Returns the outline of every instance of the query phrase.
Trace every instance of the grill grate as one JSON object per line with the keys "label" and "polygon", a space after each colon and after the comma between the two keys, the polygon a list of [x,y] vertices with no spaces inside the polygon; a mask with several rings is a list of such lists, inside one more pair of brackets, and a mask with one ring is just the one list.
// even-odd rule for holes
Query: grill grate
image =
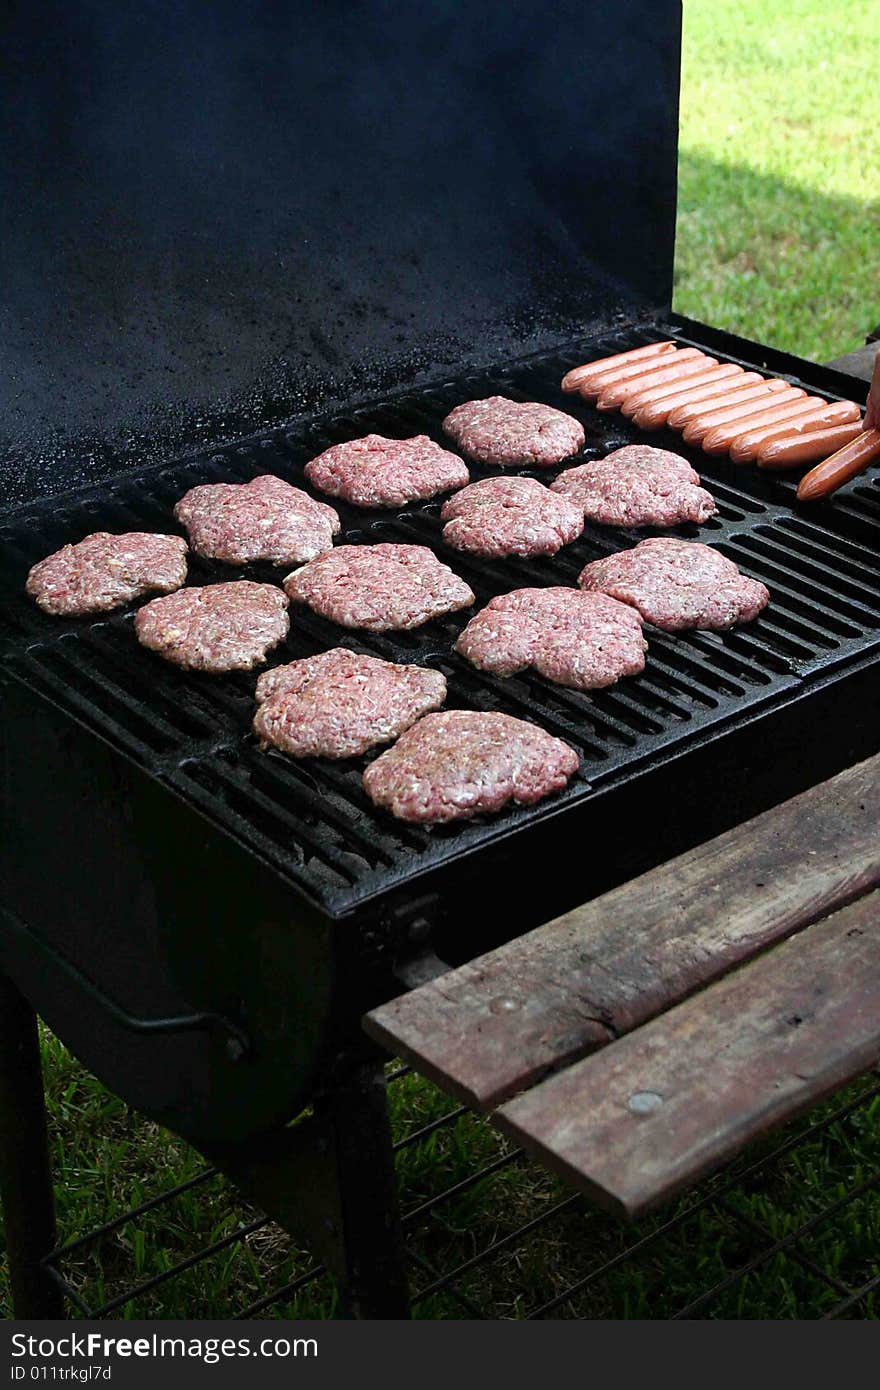
{"label": "grill grate", "polygon": [[[819,674],[861,661],[880,648],[880,488],[861,478],[817,511],[796,507],[792,481],[705,457],[664,432],[646,436],[618,414],[603,415],[558,391],[561,374],[576,362],[648,341],[657,331],[628,332],[565,352],[352,411],[331,420],[313,420],[217,451],[28,507],[8,517],[0,531],[5,602],[3,664],[8,672],[100,734],[278,869],[327,911],[340,915],[527,822],[548,816],[629,775],[648,761],[799,693]],[[97,529],[179,530],[170,513],[175,501],[197,481],[244,481],[267,470],[302,486],[302,464],[327,445],[372,431],[402,437],[422,431],[441,441],[440,420],[459,400],[492,393],[557,404],[577,415],[587,428],[586,459],[639,438],[674,448],[692,458],[716,497],[720,513],[703,527],[681,526],[673,534],[710,542],[771,588],[771,605],[754,624],[728,634],[692,633],[670,636],[648,628],[649,652],[645,674],[593,695],[564,690],[528,673],[506,681],[478,672],[451,651],[456,634],[491,596],[517,586],[573,583],[585,562],[632,544],[646,533],[591,527],[554,559],[494,561],[468,557],[443,545],[437,501],[388,514],[338,505],[345,542],[405,541],[429,545],[473,586],[478,605],[411,633],[350,633],[302,609],[294,609],[290,637],[270,657],[273,665],[338,644],[390,659],[431,665],[448,675],[450,707],[500,710],[538,722],[579,749],[581,772],[564,792],[544,803],[480,822],[429,829],[405,826],[374,810],[360,788],[365,760],[296,762],[258,749],[250,731],[256,673],[215,676],[185,673],[140,648],[133,635],[133,607],[92,621],[53,619],[41,613],[22,593],[27,568],[50,551]],[[195,584],[245,576],[278,582],[284,572],[265,566],[227,567],[192,556],[189,581]],[[558,469],[532,473],[548,482]],[[492,473],[473,466],[474,478]]]}

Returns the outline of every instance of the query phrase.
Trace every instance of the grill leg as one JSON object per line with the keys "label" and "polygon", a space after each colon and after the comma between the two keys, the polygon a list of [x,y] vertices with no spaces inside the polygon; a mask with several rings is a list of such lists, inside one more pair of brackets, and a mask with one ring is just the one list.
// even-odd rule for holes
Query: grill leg
{"label": "grill leg", "polygon": [[361,1319],[400,1319],[409,1317],[408,1292],[383,1065],[372,1062],[352,1066],[332,1088],[315,1101],[313,1116],[236,1146],[205,1150],[206,1156],[225,1172],[248,1197],[284,1229],[304,1240],[331,1272],[341,1293],[342,1317]]}
{"label": "grill leg", "polygon": [[34,1011],[8,978],[0,974],[0,1195],[3,1205],[8,1259],[15,1317],[23,1319],[57,1319],[63,1317],[63,1302],[60,1290],[40,1262],[55,1245],[54,1201],[49,1160],[37,1023]]}
{"label": "grill leg", "polygon": [[359,1069],[327,1099],[327,1117],[334,1131],[343,1257],[346,1275],[341,1285],[343,1316],[350,1318],[409,1318],[410,1314],[398,1201],[398,1190],[388,1114],[384,1068],[370,1065]]}
{"label": "grill leg", "polygon": [[319,1112],[329,1125],[333,1136],[340,1230],[335,1233],[341,1245],[343,1276],[339,1281],[344,1317],[359,1319],[406,1319],[410,1317],[403,1242],[398,1206],[396,1177],[383,1066],[369,1064],[358,1068],[318,1106]]}

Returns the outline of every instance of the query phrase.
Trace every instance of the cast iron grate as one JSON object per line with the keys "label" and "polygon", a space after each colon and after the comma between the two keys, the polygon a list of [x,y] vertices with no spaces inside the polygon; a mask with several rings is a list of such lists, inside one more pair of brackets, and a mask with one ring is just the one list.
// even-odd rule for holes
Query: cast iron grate
{"label": "cast iron grate", "polygon": [[[375,811],[363,794],[360,777],[367,760],[296,762],[259,751],[250,731],[256,673],[220,677],[183,673],[140,648],[133,635],[133,607],[94,621],[55,620],[44,615],[22,593],[27,568],[43,555],[96,529],[177,529],[170,510],[184,491],[199,481],[243,481],[268,470],[301,485],[303,463],[331,443],[373,431],[404,437],[422,431],[441,441],[440,421],[453,404],[473,396],[497,393],[561,405],[584,420],[587,458],[638,438],[682,449],[678,436],[641,434],[617,413],[601,415],[583,402],[562,396],[557,383],[571,364],[659,336],[652,330],[631,331],[510,367],[353,410],[331,420],[312,420],[213,452],[30,506],[7,517],[0,530],[4,603],[2,665],[6,671],[95,731],[290,879],[325,910],[340,916],[525,824],[549,817],[624,779],[662,755],[711,736],[800,693],[816,678],[858,663],[880,650],[880,493],[875,482],[857,479],[833,502],[813,511],[793,506],[793,483],[687,450],[717,498],[720,514],[704,527],[677,527],[678,535],[708,541],[771,587],[772,603],[756,622],[729,634],[647,632],[650,648],[645,674],[593,695],[566,691],[528,673],[506,681],[479,673],[450,650],[469,613],[456,614],[411,633],[369,634],[341,629],[304,610],[294,611],[290,638],[271,657],[272,665],[339,644],[391,659],[432,665],[448,675],[450,707],[497,709],[537,722],[574,745],[581,755],[580,773],[557,798],[489,820],[431,830],[403,825]],[[494,561],[467,557],[443,545],[436,501],[387,514],[339,505],[345,542],[405,541],[430,545],[472,585],[480,608],[492,595],[526,585],[571,584],[586,561],[635,543],[645,534],[590,526],[554,559]],[[241,569],[191,558],[190,583],[244,576],[278,581],[284,572],[257,565]]]}

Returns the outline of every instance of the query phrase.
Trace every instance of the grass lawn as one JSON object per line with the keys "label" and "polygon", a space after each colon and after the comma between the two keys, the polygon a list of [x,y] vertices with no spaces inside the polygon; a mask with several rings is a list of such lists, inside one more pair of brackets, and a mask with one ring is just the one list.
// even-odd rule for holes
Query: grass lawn
{"label": "grass lawn", "polygon": [[[560,1318],[667,1317],[736,1270],[772,1240],[781,1239],[851,1187],[880,1172],[880,1094],[871,1096],[877,1077],[835,1098],[819,1112],[822,1117],[868,1090],[868,1099],[835,1124],[787,1152],[760,1177],[749,1177],[750,1166],[817,1122],[815,1114],[743,1154],[735,1166],[738,1179],[722,1197],[723,1175],[633,1228],[575,1198],[562,1184],[527,1162],[482,1122],[465,1113],[399,1153],[397,1165],[408,1246],[416,1254],[411,1274],[414,1292],[430,1286],[435,1273],[453,1269],[533,1219],[555,1210],[553,1218],[456,1281],[457,1297],[446,1290],[417,1302],[415,1316],[434,1319],[476,1316],[514,1318],[525,1316],[642,1239],[644,1248],[585,1287],[552,1314]],[[199,1156],[174,1136],[134,1114],[90,1079],[56,1040],[46,1035],[44,1050],[51,1091],[51,1120],[60,1226],[67,1241],[92,1229],[112,1215],[192,1177],[205,1167]],[[827,1311],[841,1295],[816,1273],[816,1268],[854,1288],[874,1276],[880,1243],[880,1200],[869,1194],[811,1232],[790,1258],[782,1253],[716,1297],[708,1313],[715,1318],[787,1318]],[[105,1238],[98,1252],[78,1252],[65,1263],[65,1274],[93,1307],[154,1276],[203,1247],[230,1236],[259,1218],[224,1181],[215,1178]],[[116,1310],[115,1317],[227,1317],[311,1269],[313,1260],[276,1227],[266,1224],[199,1265]],[[391,1085],[393,1123],[398,1139],[458,1109],[440,1091],[411,1074]],[[327,1317],[334,1311],[334,1286],[325,1276],[266,1316]],[[428,1211],[431,1198],[492,1164],[495,1171]],[[672,1216],[690,1212],[683,1224],[665,1232]],[[872,1294],[864,1312],[880,1315],[880,1303]]]}
{"label": "grass lawn", "polygon": [[867,332],[880,323],[880,145],[877,128],[877,73],[880,66],[880,6],[867,0],[685,0],[675,307],[681,312],[820,361],[862,345]]}
{"label": "grass lawn", "polygon": [[[685,313],[819,360],[857,346],[880,319],[880,219],[876,87],[880,53],[880,6],[869,0],[686,0],[676,308]],[[755,1247],[754,1223],[779,1238],[851,1185],[880,1169],[880,1099],[876,1098],[786,1155],[760,1183],[747,1177],[724,1197],[696,1209],[684,1225],[646,1245],[638,1259],[615,1267],[558,1311],[557,1316],[665,1316],[746,1260]],[[416,1288],[431,1282],[430,1271],[458,1263],[569,1196],[557,1182],[519,1160],[482,1124],[465,1115],[400,1154],[404,1209],[420,1262]],[[201,1160],[179,1140],[130,1112],[91,1079],[53,1038],[44,1037],[61,1230],[68,1240],[112,1214],[200,1171]],[[480,1266],[462,1279],[460,1291],[490,1316],[519,1317],[623,1249],[632,1236],[621,1224],[578,1203],[566,1205],[524,1245],[504,1248],[488,1270]],[[872,1276],[880,1243],[880,1200],[870,1195],[812,1233],[792,1259],[781,1255],[718,1297],[712,1316],[789,1317],[827,1309],[838,1295],[816,1272],[817,1265],[852,1285]],[[255,1214],[216,1180],[106,1240],[99,1259],[79,1254],[66,1271],[94,1304],[253,1220]],[[309,1267],[308,1257],[273,1227],[264,1226],[196,1269],[119,1311],[121,1316],[212,1316],[234,1311]],[[441,1115],[452,1106],[436,1089],[410,1075],[394,1084],[395,1125],[400,1135]],[[498,1170],[431,1213],[416,1214],[439,1181],[448,1186],[489,1162]],[[332,1288],[319,1280],[279,1315],[326,1316],[332,1311]],[[462,1316],[462,1305],[446,1292],[423,1299],[417,1310],[422,1317]],[[639,1235],[657,1233],[670,1212],[641,1225]],[[880,1306],[870,1301],[861,1312],[876,1317]]]}

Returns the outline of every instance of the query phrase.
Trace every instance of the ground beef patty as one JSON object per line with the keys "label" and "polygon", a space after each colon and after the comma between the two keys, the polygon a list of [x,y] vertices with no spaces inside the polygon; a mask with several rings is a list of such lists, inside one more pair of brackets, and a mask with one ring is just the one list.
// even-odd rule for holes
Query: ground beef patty
{"label": "ground beef patty", "polygon": [[245,484],[208,484],[192,488],[176,505],[173,515],[187,530],[193,550],[205,557],[232,563],[263,561],[278,565],[303,563],[328,550],[340,528],[338,514],[329,506],[313,499],[301,490],[272,475],[262,475]]}
{"label": "ground beef patty", "polygon": [[441,520],[445,523],[443,535],[448,544],[458,549],[489,556],[517,555],[522,556],[551,555],[580,534],[584,523],[580,508],[565,498],[556,496],[539,481],[523,477],[500,477],[478,481],[463,489],[445,503],[441,512]]}
{"label": "ground beef patty", "polygon": [[551,485],[552,490],[579,506],[587,519],[611,526],[671,526],[686,522],[701,523],[716,513],[717,507],[711,494],[700,486],[700,478],[687,461],[675,453],[645,445],[628,445],[604,457],[564,471]]}
{"label": "ground beef patty", "polygon": [[500,713],[454,710],[428,715],[403,734],[393,747],[378,757],[364,772],[363,784],[372,801],[402,820],[420,822],[446,822],[497,810],[510,801],[529,805],[564,787],[578,767],[578,756],[570,746],[533,724]]}
{"label": "ground beef patty", "polygon": [[403,440],[389,439],[375,433],[361,438],[332,446],[305,466],[306,477],[317,489],[361,507],[393,507],[465,486],[469,480],[468,469],[458,456],[442,448],[425,435]]}
{"label": "ground beef patty", "polygon": [[117,535],[100,531],[75,544],[70,544],[39,562],[30,570],[26,583],[27,591],[44,611],[56,615],[82,615],[111,609],[149,592],[169,593],[186,583],[186,542],[181,537],[134,532]]}
{"label": "ground beef patty", "polygon": [[494,396],[464,403],[453,409],[443,422],[443,429],[472,460],[506,467],[523,466],[550,467],[575,454],[585,443],[585,431],[576,419],[552,407],[539,403],[520,403],[501,396]]}
{"label": "ground beef patty", "polygon": [[769,602],[769,593],[764,584],[742,575],[734,563],[711,547],[674,538],[651,538],[643,541],[634,548],[588,564],[579,576],[579,585],[586,590],[600,590],[638,609],[645,620],[666,631],[675,631],[688,628],[725,629],[753,619]]}
{"label": "ground beef patty", "polygon": [[399,665],[337,648],[265,672],[257,682],[256,697],[261,706],[252,724],[263,745],[272,745],[293,756],[341,758],[359,755],[374,745],[391,741],[428,712],[441,707],[446,697],[446,679],[441,673],[411,665]]}
{"label": "ground beef patty", "polygon": [[266,654],[285,637],[289,629],[288,600],[282,590],[274,585],[243,581],[182,589],[169,597],[152,600],[135,615],[135,629],[139,642],[176,664],[191,669],[217,672],[251,668],[265,661]]}
{"label": "ground beef patty", "polygon": [[456,649],[476,667],[506,677],[531,666],[554,683],[583,690],[609,686],[623,676],[637,674],[644,669],[647,645],[642,634],[642,620],[637,610],[602,593],[587,593],[560,586],[542,589],[524,588],[493,598],[485,608],[469,622],[456,643]]}
{"label": "ground beef patty", "polygon": [[369,546],[342,545],[285,578],[284,584],[288,595],[332,621],[348,628],[362,628],[378,631],[415,628],[437,616],[466,607],[475,601],[470,587],[424,546],[384,543]]}

